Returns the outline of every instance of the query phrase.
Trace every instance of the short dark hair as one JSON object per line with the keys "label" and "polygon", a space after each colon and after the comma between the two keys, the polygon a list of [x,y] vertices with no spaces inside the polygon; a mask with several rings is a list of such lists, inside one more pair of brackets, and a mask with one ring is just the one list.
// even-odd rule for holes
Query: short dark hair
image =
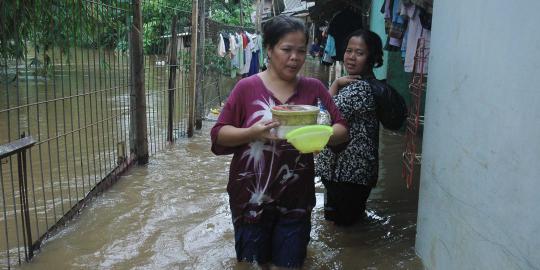
{"label": "short dark hair", "polygon": [[379,67],[383,65],[383,56],[382,41],[378,34],[368,30],[362,29],[358,29],[353,32],[346,38],[344,46],[345,46],[345,50],[349,42],[352,37],[361,37],[364,41],[368,48],[368,62],[371,68],[375,68]]}
{"label": "short dark hair", "polygon": [[307,45],[309,37],[307,29],[305,26],[304,22],[297,18],[289,16],[284,15],[280,15],[273,18],[264,25],[263,30],[263,44],[264,48],[273,48],[279,41],[283,36],[290,33],[299,31],[304,33],[306,38],[306,45]]}

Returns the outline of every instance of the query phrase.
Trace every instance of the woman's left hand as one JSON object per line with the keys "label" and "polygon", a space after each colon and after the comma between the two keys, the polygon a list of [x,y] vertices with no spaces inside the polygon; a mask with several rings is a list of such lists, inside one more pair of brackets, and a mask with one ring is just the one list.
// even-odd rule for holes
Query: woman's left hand
{"label": "woman's left hand", "polygon": [[333,96],[337,94],[338,94],[339,90],[340,89],[353,82],[361,78],[361,76],[359,75],[347,75],[349,76],[344,76],[337,79],[331,85],[329,90],[331,95]]}

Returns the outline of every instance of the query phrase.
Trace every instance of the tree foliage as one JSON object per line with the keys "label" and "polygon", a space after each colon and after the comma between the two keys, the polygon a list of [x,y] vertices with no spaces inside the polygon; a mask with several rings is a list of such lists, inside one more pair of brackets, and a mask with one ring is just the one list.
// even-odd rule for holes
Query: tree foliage
{"label": "tree foliage", "polygon": [[[71,47],[81,47],[97,49],[107,49],[128,50],[128,41],[129,25],[132,14],[131,0],[0,0],[0,57],[5,58],[20,59],[26,56],[26,49],[31,45],[47,59],[47,51],[54,47],[66,52]],[[167,41],[166,35],[170,35],[173,15],[178,15],[178,32],[183,31],[183,27],[191,25],[191,0],[142,0],[143,24],[144,33],[143,40],[145,53],[151,54],[164,53]],[[230,25],[240,25],[240,4],[234,0],[227,3],[223,0],[206,0],[208,11],[206,15],[211,14],[211,18],[219,22]],[[252,0],[242,0],[242,8],[244,16],[244,26],[253,26],[250,15],[253,11]]]}
{"label": "tree foliage", "polygon": [[10,0],[0,1],[0,9],[2,13],[0,17],[0,55],[4,58],[23,58],[26,54],[26,48],[32,43],[38,52],[43,52],[46,57],[46,51],[53,47],[59,48],[64,53],[68,48],[77,46],[91,48],[116,48],[121,41],[126,42],[127,36],[127,25],[131,10],[130,0],[119,0],[114,2],[114,6],[111,4],[107,5],[94,1],[73,0],[69,1],[63,0],[30,0],[26,1]]}
{"label": "tree foliage", "polygon": [[[240,18],[240,1],[230,1],[229,0],[227,4],[224,0],[206,0],[210,2],[210,9],[209,14],[212,19],[225,24],[232,25],[241,25]],[[242,10],[244,22],[244,26],[253,28],[254,24],[251,20],[251,15],[254,10],[253,6],[253,0],[242,0]]]}
{"label": "tree foliage", "polygon": [[164,53],[167,43],[167,39],[165,36],[170,35],[172,20],[175,15],[178,15],[177,32],[183,31],[183,27],[191,25],[191,0],[147,0],[142,2],[143,22],[143,27],[144,31],[143,38],[143,42],[145,53],[154,54]]}
{"label": "tree foliage", "polygon": [[[100,1],[74,0],[29,0],[25,1],[13,0],[1,0],[0,5],[0,55],[5,58],[24,58],[28,44],[33,44],[38,51],[46,51],[53,47],[59,48],[62,52],[71,47],[101,48],[127,50],[127,44],[130,18],[132,14],[131,0]],[[183,13],[184,25],[191,20],[190,16],[185,16],[186,10],[190,13],[191,1],[185,0],[143,0],[142,4],[145,33],[145,48],[150,51],[160,44],[159,38],[169,30],[172,17],[175,13]]]}

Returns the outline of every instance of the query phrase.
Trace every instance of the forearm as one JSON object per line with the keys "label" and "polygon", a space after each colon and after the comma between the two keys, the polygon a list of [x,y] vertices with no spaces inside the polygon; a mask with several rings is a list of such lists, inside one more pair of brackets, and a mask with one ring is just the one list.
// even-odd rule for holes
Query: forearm
{"label": "forearm", "polygon": [[330,138],[328,144],[331,145],[338,145],[348,141],[349,139],[348,133],[348,129],[344,126],[341,124],[337,123],[332,126],[333,130],[333,134]]}
{"label": "forearm", "polygon": [[227,125],[222,127],[219,131],[216,143],[223,146],[230,147],[234,147],[245,144],[249,143],[254,140],[254,137],[250,129],[251,128],[239,128]]}
{"label": "forearm", "polygon": [[358,76],[360,75],[347,75],[349,76],[345,76],[337,78],[332,84],[329,89],[329,92],[331,96],[337,95],[340,89],[357,80],[362,77]]}
{"label": "forearm", "polygon": [[338,92],[339,89],[338,80],[334,80],[334,81],[329,88],[329,92],[331,96],[335,96]]}

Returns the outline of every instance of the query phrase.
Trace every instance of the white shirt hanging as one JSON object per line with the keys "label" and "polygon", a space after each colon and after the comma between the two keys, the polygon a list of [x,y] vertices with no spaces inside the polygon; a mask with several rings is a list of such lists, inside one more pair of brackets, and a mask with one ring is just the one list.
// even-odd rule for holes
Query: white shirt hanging
{"label": "white shirt hanging", "polygon": [[219,34],[218,51],[219,52],[217,52],[220,57],[224,57],[226,53],[224,41],[222,34]]}

